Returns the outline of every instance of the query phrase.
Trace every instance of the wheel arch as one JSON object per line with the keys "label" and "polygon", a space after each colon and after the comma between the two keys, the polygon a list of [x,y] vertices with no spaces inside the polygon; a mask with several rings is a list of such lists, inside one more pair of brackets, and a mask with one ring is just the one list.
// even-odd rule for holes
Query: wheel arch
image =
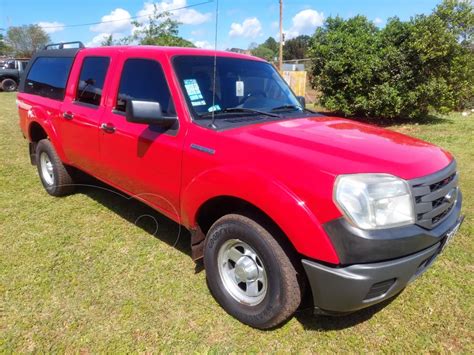
{"label": "wheel arch", "polygon": [[225,195],[227,196],[216,196],[208,200],[202,205],[200,207],[196,215],[196,222],[203,233],[206,234],[213,224],[222,217],[229,214],[238,214],[253,219],[269,231],[273,235],[277,238],[278,242],[286,247],[291,248],[292,252],[297,253],[297,252],[279,225],[266,213],[258,207],[251,203],[243,199],[233,196]]}
{"label": "wheel arch", "polygon": [[63,162],[67,163],[66,157],[62,148],[58,137],[56,131],[49,122],[48,120],[44,119],[38,119],[42,116],[38,116],[35,113],[34,118],[29,122],[27,130],[28,134],[28,138],[30,145],[30,155],[33,163],[35,151],[36,144],[42,139],[49,139],[51,142],[58,155]]}
{"label": "wheel arch", "polygon": [[[203,239],[209,227],[219,218],[228,212],[235,213],[235,210],[254,213],[265,221],[270,221],[269,225],[277,227],[298,253],[307,257],[335,264],[340,262],[333,246],[316,217],[286,186],[267,176],[263,176],[261,172],[237,171],[227,170],[227,175],[222,171],[208,172],[195,178],[190,186],[183,191],[182,200],[182,221],[193,233],[197,231],[198,237],[193,240],[193,245]],[[220,182],[216,185],[216,181]]]}
{"label": "wheel arch", "polygon": [[28,137],[30,141],[30,142],[35,143],[39,142],[41,139],[45,139],[49,137],[45,129],[38,122],[34,121],[32,122],[31,122],[28,128]]}

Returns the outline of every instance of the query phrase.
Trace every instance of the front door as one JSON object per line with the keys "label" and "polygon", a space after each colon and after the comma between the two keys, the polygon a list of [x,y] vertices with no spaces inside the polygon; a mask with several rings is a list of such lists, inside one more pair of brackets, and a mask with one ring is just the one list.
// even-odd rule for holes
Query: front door
{"label": "front door", "polygon": [[179,220],[179,198],[181,171],[182,145],[184,134],[184,130],[178,127],[166,131],[152,125],[127,122],[125,115],[127,102],[131,99],[135,100],[159,102],[165,115],[176,115],[167,79],[165,75],[159,55],[143,52],[143,56],[131,58],[124,57],[119,65],[121,69],[116,77],[114,93],[111,93],[107,109],[102,118],[102,129],[100,136],[101,159],[103,163],[103,168],[101,174],[106,180],[129,193],[134,197],[145,201],[175,220]]}

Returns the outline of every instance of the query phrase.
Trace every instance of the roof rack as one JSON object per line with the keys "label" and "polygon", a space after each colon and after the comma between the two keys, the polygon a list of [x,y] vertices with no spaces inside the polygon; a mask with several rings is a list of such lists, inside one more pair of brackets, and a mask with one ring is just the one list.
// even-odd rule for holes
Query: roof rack
{"label": "roof rack", "polygon": [[78,41],[72,41],[70,42],[65,42],[55,43],[49,44],[44,47],[44,50],[53,49],[64,49],[64,45],[78,44],[77,45],[78,47],[76,48],[85,48],[84,44],[82,42]]}

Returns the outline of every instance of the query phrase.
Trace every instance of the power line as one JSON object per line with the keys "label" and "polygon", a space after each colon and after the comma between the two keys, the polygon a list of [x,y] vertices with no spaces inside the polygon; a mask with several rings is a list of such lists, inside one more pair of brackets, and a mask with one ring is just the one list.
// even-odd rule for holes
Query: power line
{"label": "power line", "polygon": [[[111,23],[116,22],[128,20],[137,19],[150,16],[147,14],[145,15],[138,16],[134,16],[127,18],[119,19],[104,21],[95,22],[79,24],[64,25],[46,26],[42,26],[43,29],[66,28],[75,27],[79,27],[95,25],[107,23]],[[202,2],[188,5],[177,8],[164,10],[167,12],[172,12],[180,10],[199,6],[214,2],[214,0],[209,0]]]}

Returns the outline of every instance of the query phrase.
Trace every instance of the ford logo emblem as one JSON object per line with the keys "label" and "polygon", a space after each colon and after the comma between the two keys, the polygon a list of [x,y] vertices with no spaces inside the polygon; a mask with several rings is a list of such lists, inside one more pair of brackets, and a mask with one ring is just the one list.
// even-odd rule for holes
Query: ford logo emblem
{"label": "ford logo emblem", "polygon": [[454,203],[457,197],[457,188],[454,188],[448,192],[444,197],[444,200],[451,204]]}

